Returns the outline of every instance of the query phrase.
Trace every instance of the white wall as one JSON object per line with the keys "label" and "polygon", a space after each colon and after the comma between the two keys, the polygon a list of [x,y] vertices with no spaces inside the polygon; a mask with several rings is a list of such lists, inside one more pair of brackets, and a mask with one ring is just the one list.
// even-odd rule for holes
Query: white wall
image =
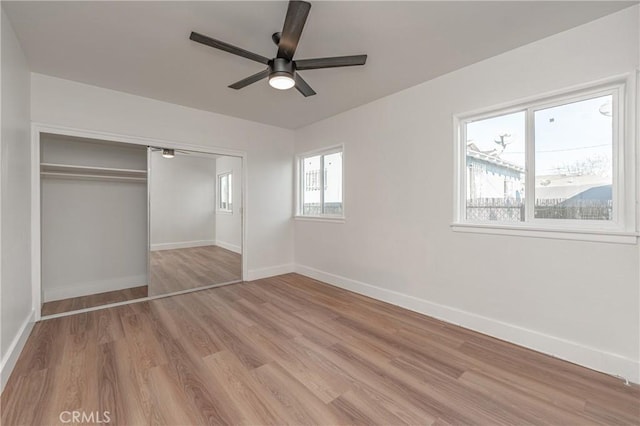
{"label": "white wall", "polygon": [[150,214],[151,250],[173,249],[209,245],[214,245],[216,236],[215,194],[216,190],[216,159],[212,157],[201,157],[177,153],[172,159],[163,158],[161,151],[153,151],[151,157],[151,170],[149,187],[151,208]]}
{"label": "white wall", "polygon": [[30,158],[30,76],[26,61],[9,21],[2,9],[1,16],[1,146],[0,154],[1,170],[0,180],[1,184],[1,226],[0,307],[0,320],[1,388],[3,388],[30,330],[29,322],[33,320],[31,288],[30,257],[30,174],[29,170]]}
{"label": "white wall", "polygon": [[31,111],[33,121],[53,125],[180,142],[207,147],[217,147],[245,151],[247,155],[248,189],[246,210],[248,241],[244,253],[248,259],[249,279],[291,271],[293,260],[293,226],[291,217],[292,195],[292,180],[293,132],[288,130],[118,92],[38,74],[32,74]]}
{"label": "white wall", "polygon": [[223,173],[232,172],[232,213],[226,212],[216,211],[216,244],[222,247],[237,253],[241,253],[242,224],[241,215],[242,199],[241,195],[242,183],[242,163],[239,157],[223,156],[216,159],[216,174],[219,175]]}
{"label": "white wall", "polygon": [[[145,182],[124,182],[109,180],[63,179],[45,176],[41,180],[41,275],[43,302],[70,298],[147,285],[147,255],[148,249],[147,228],[147,187]],[[147,147],[82,140],[50,135],[41,135],[40,162],[47,163],[143,170],[147,168]]]}
{"label": "white wall", "polygon": [[639,13],[637,6],[470,66],[296,131],[296,152],[345,143],[346,224],[299,221],[295,224],[296,267],[299,272],[377,297],[600,370],[625,376],[639,383],[640,333],[639,246],[631,245],[461,233],[451,231],[453,214],[453,115],[628,72],[638,69]]}

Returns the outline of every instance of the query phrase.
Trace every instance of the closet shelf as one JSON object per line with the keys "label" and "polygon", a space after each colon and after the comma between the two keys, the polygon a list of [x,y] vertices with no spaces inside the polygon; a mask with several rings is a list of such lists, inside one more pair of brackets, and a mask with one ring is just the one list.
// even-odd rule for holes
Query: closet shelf
{"label": "closet shelf", "polygon": [[41,176],[45,177],[67,179],[102,180],[106,180],[128,182],[144,182],[147,178],[147,170],[128,169],[101,167],[46,163],[41,163]]}

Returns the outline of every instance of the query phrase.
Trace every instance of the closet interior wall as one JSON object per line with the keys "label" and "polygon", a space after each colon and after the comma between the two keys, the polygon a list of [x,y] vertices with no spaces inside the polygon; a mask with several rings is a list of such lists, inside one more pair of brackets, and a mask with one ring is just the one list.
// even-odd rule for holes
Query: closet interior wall
{"label": "closet interior wall", "polygon": [[148,224],[147,217],[147,147],[41,133],[41,265],[42,301],[47,302],[147,285]]}

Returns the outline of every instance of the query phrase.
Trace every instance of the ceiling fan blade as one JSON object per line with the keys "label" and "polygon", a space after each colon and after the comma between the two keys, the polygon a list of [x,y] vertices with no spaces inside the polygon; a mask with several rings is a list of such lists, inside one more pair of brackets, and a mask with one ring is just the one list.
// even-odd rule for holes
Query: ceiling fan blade
{"label": "ceiling fan blade", "polygon": [[266,65],[269,61],[269,59],[260,55],[229,44],[192,31],[189,38],[193,41],[218,49],[240,56],[250,59],[254,61],[262,63]]}
{"label": "ceiling fan blade", "polygon": [[269,76],[270,72],[268,68],[266,69],[228,86],[230,88],[238,90],[256,82]]}
{"label": "ceiling fan blade", "polygon": [[287,13],[282,32],[281,32],[277,57],[292,60],[303,30],[311,5],[310,3],[303,1],[293,0],[289,2]]}
{"label": "ceiling fan blade", "polygon": [[296,73],[294,77],[295,81],[295,86],[298,91],[305,97],[307,97],[315,95],[316,93],[300,75]]}
{"label": "ceiling fan blade", "polygon": [[340,67],[358,66],[366,64],[367,55],[355,55],[353,56],[332,57],[326,58],[321,58],[297,60],[295,62],[295,68],[298,70],[305,70],[329,68]]}

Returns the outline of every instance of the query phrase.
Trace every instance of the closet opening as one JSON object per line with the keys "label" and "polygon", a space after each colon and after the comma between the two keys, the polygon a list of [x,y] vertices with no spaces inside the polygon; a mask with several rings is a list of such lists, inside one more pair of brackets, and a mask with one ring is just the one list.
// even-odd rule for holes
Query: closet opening
{"label": "closet opening", "polygon": [[40,137],[41,252],[42,316],[148,297],[147,275],[147,152],[144,146],[42,133]]}

